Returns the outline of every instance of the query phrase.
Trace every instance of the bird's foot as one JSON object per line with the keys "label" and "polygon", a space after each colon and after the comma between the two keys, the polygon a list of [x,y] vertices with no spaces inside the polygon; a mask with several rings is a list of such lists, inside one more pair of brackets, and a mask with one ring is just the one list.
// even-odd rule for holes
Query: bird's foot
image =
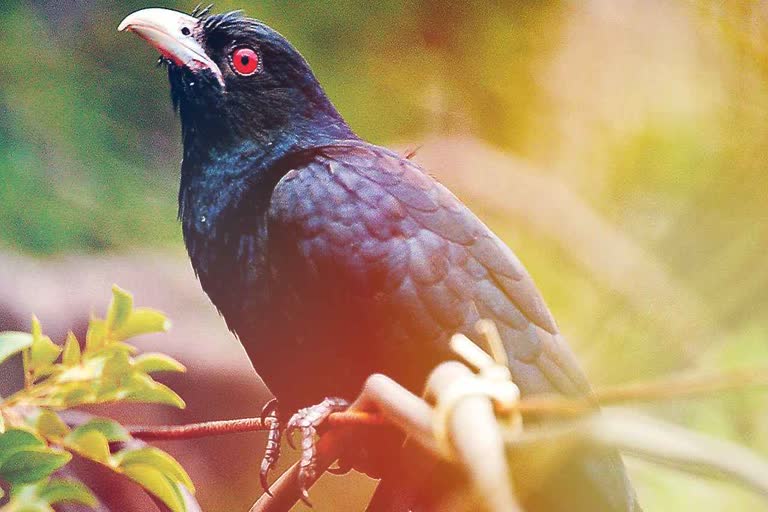
{"label": "bird's foot", "polygon": [[268,495],[273,496],[270,491],[268,479],[269,473],[274,467],[280,456],[280,449],[282,434],[282,428],[277,407],[278,403],[277,399],[272,399],[262,408],[261,417],[263,423],[271,419],[268,435],[266,447],[260,470],[260,482],[263,489]]}
{"label": "bird's foot", "polygon": [[310,507],[307,485],[317,477],[317,457],[316,442],[317,428],[333,413],[343,411],[349,407],[349,403],[344,399],[332,397],[325,399],[319,404],[302,409],[293,415],[286,427],[287,440],[291,447],[295,448],[292,437],[295,431],[299,431],[301,435],[301,456],[299,467],[298,483],[302,500]]}
{"label": "bird's foot", "polygon": [[[298,480],[301,498],[307,505],[311,506],[308,495],[307,484],[316,478],[317,468],[317,460],[316,441],[317,429],[332,413],[343,411],[349,407],[349,403],[345,400],[340,398],[327,398],[319,404],[302,409],[293,415],[286,426],[287,440],[291,447],[295,448],[293,441],[293,434],[298,430],[301,434],[301,456]],[[279,417],[277,400],[273,399],[264,406],[261,415],[262,422],[270,422],[266,447],[260,470],[260,480],[262,487],[267,494],[271,496],[268,479],[269,474],[276,464],[280,456],[280,447],[283,431],[283,426]],[[344,468],[346,472],[350,468]]]}

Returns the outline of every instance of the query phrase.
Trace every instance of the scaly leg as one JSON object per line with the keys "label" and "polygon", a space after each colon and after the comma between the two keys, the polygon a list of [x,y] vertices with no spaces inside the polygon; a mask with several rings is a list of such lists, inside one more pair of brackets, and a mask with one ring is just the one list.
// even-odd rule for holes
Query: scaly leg
{"label": "scaly leg", "polygon": [[301,432],[301,457],[299,467],[298,483],[302,499],[306,504],[310,505],[307,487],[307,483],[315,479],[317,471],[317,461],[316,440],[317,428],[324,422],[327,417],[336,412],[344,411],[349,407],[349,403],[344,399],[332,397],[325,399],[319,404],[302,409],[292,416],[286,427],[287,439],[291,447],[295,448],[292,438],[293,433],[297,430]]}
{"label": "scaly leg", "polygon": [[271,399],[263,408],[261,414],[262,423],[270,419],[272,420],[268,433],[268,437],[264,456],[262,460],[260,472],[260,478],[261,486],[268,495],[272,496],[269,487],[268,477],[270,472],[274,467],[280,456],[281,441],[282,435],[282,426],[280,422],[278,410],[277,411],[278,403],[277,399]]}

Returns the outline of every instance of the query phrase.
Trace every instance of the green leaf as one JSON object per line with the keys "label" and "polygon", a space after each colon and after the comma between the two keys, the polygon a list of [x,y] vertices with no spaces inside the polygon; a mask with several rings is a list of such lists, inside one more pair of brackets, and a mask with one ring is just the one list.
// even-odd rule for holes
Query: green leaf
{"label": "green leaf", "polygon": [[49,400],[53,406],[70,408],[78,405],[92,403],[96,401],[98,389],[93,383],[85,381],[77,381],[73,382],[59,383],[51,394]]}
{"label": "green leaf", "polygon": [[56,413],[48,409],[41,409],[36,418],[34,425],[39,434],[47,438],[61,439],[68,435],[70,431],[69,427],[64,423]]}
{"label": "green leaf", "polygon": [[27,447],[42,446],[46,444],[43,439],[28,430],[16,428],[8,429],[8,430],[0,436],[0,454],[9,449],[16,447]]}
{"label": "green leaf", "polygon": [[41,324],[38,318],[33,314],[31,325],[31,333],[34,339],[39,338],[43,336]]}
{"label": "green leaf", "polygon": [[153,309],[143,308],[138,308],[133,311],[128,319],[121,327],[113,333],[117,340],[124,340],[144,334],[162,332],[167,332],[170,328],[171,324],[167,317],[162,313]]}
{"label": "green leaf", "polygon": [[129,441],[131,437],[128,431],[121,425],[115,421],[104,418],[94,418],[73,430],[73,436],[78,437],[89,431],[96,431],[102,434],[108,442]]}
{"label": "green leaf", "polygon": [[105,380],[110,381],[119,382],[124,377],[133,372],[133,369],[130,362],[130,358],[128,352],[124,351],[113,351],[109,357],[105,362],[103,367],[102,376]]}
{"label": "green leaf", "polygon": [[185,372],[186,368],[182,364],[171,357],[160,353],[146,353],[140,355],[135,358],[133,363],[134,367],[144,373],[161,372]]}
{"label": "green leaf", "polygon": [[74,366],[79,364],[81,360],[81,352],[80,345],[74,334],[70,331],[68,334],[64,347],[62,358],[62,364],[66,366]]}
{"label": "green leaf", "polygon": [[46,447],[27,447],[19,450],[8,457],[0,466],[0,476],[12,484],[20,484],[36,482],[46,477],[69,462],[72,457],[70,453]]}
{"label": "green leaf", "polygon": [[55,512],[51,506],[40,500],[41,501],[19,503],[15,501],[12,506],[9,503],[10,510],[9,508],[8,512]]}
{"label": "green leaf", "polygon": [[42,334],[42,330],[38,319],[33,316],[32,325],[32,336],[33,340],[30,349],[29,362],[29,366],[28,370],[37,374],[45,373],[53,362],[57,359],[62,350],[62,348],[52,342],[50,338]]}
{"label": "green leaf", "polygon": [[120,468],[127,477],[136,482],[148,491],[157,497],[170,508],[172,512],[185,512],[186,508],[183,497],[177,484],[175,484],[170,480],[159,470],[148,464],[131,464]]}
{"label": "green leaf", "polygon": [[0,364],[1,364],[10,357],[32,345],[33,339],[32,335],[28,333],[18,332],[2,332],[0,335]]}
{"label": "green leaf", "polygon": [[66,445],[86,458],[102,463],[109,464],[111,460],[111,455],[109,449],[108,441],[105,435],[97,430],[91,430],[87,429],[82,431],[76,429],[65,439]]}
{"label": "green leaf", "polygon": [[126,393],[122,398],[129,401],[145,403],[156,403],[170,405],[182,409],[186,407],[184,400],[170,388],[156,381],[146,374],[136,374],[131,376],[129,380],[124,383]]}
{"label": "green leaf", "polygon": [[93,357],[106,358],[116,353],[126,354],[131,355],[139,351],[133,346],[123,342],[112,342],[107,346],[100,349]]}
{"label": "green leaf", "polygon": [[53,508],[42,500],[31,502],[22,502],[19,500],[13,500],[6,506],[8,507],[2,509],[2,512],[56,512]]}
{"label": "green leaf", "polygon": [[167,453],[155,447],[145,447],[132,450],[124,450],[116,454],[115,458],[119,467],[137,464],[145,464],[153,467],[161,472],[172,481],[182,484],[193,493],[195,492],[195,487],[190,477],[180,464],[171,456]]}
{"label": "green leaf", "polygon": [[16,485],[12,488],[11,493],[12,498],[6,507],[2,508],[2,512],[53,512],[53,509],[46,500],[39,496],[39,491],[43,488],[42,482],[29,485]]}
{"label": "green leaf", "polygon": [[103,347],[106,343],[107,325],[104,320],[96,318],[92,318],[89,323],[88,329],[86,335],[86,342],[85,349],[86,353],[92,353],[97,351]]}
{"label": "green leaf", "polygon": [[103,369],[103,361],[92,364],[86,364],[74,366],[63,371],[57,376],[57,384],[59,385],[67,383],[80,383],[91,380],[100,375]]}
{"label": "green leaf", "polygon": [[113,332],[121,328],[131,315],[133,308],[133,296],[128,292],[115,285],[112,286],[113,297],[108,309],[107,316],[107,326],[108,330]]}
{"label": "green leaf", "polygon": [[99,503],[95,497],[87,487],[78,481],[61,479],[53,479],[45,485],[39,493],[40,497],[46,501],[51,505],[64,502],[81,504],[90,507],[94,507]]}
{"label": "green leaf", "polygon": [[32,433],[26,430],[18,429],[9,429],[0,436],[0,465],[15,452],[25,448],[36,447],[44,447],[45,443],[43,439]]}

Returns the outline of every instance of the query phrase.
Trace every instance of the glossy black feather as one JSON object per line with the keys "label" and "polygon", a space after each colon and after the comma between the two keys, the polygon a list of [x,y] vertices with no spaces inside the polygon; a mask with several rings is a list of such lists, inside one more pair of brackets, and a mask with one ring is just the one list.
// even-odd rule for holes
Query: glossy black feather
{"label": "glossy black feather", "polygon": [[[529,275],[511,250],[450,192],[408,159],[358,139],[328,100],[300,54],[274,30],[237,13],[202,16],[196,33],[223,73],[223,86],[209,75],[168,64],[173,98],[181,114],[184,145],[179,211],[188,252],[205,291],[243,343],[255,368],[287,412],[321,401],[326,395],[354,399],[368,375],[381,371],[419,394],[431,369],[450,357],[448,337],[459,331],[474,337],[474,325],[481,317],[494,320],[503,338],[514,379],[525,395],[553,392],[572,395],[589,393],[589,386]],[[584,455],[570,462],[562,478],[544,486],[541,511],[578,510],[621,511],[638,510],[617,453]],[[226,54],[235,44],[256,47],[264,64],[264,71],[247,80],[229,71]],[[562,502],[544,503],[562,490]]]}

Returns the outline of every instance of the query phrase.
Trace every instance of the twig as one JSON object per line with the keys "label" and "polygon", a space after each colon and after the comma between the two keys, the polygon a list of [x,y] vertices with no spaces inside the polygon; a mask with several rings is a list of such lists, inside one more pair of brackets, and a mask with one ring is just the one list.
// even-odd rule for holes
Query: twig
{"label": "twig", "polygon": [[762,368],[735,370],[727,373],[662,378],[654,381],[636,383],[599,390],[595,390],[591,396],[581,399],[554,397],[531,397],[520,401],[518,409],[522,414],[579,416],[589,413],[598,407],[625,404],[631,402],[646,402],[666,400],[704,395],[751,386],[768,385],[768,369]]}
{"label": "twig", "polygon": [[683,397],[708,394],[753,386],[763,386],[768,385],[768,368],[751,368],[716,374],[702,375],[686,375],[662,378],[655,381],[636,383],[602,390],[596,393],[597,401],[603,405],[609,405],[631,401],[645,401],[666,400]]}
{"label": "twig", "polygon": [[[271,422],[268,418],[264,422],[260,417],[212,421],[199,423],[169,426],[135,426],[127,428],[134,438],[149,441],[183,440],[237,433],[264,431],[269,429]],[[366,427],[383,426],[387,424],[384,418],[374,414],[350,411],[331,414],[323,428]]]}
{"label": "twig", "polygon": [[[448,433],[455,456],[466,470],[482,506],[481,510],[519,512],[523,510],[516,497],[505,453],[501,426],[495,414],[493,405],[489,396],[477,394],[466,396],[456,403],[453,409],[446,418]],[[448,362],[437,367],[428,379],[426,397],[438,400],[442,396],[447,396],[456,384],[476,377],[466,366],[455,362]]]}
{"label": "twig", "polygon": [[431,452],[439,455],[440,451],[433,434],[433,410],[426,402],[403,387],[395,381],[381,374],[374,374],[368,378],[359,397],[352,405],[350,410],[363,411],[378,415],[378,418],[386,423],[394,426],[409,436],[413,440]]}
{"label": "twig", "polygon": [[[600,406],[606,406],[632,402],[665,400],[707,394],[751,386],[768,384],[768,370],[764,369],[737,370],[729,374],[688,376],[662,379],[595,391],[589,399],[580,399],[553,397],[532,397],[521,400],[517,407],[522,414],[562,416],[578,416],[586,414]],[[405,414],[409,409],[412,413],[418,407],[413,400],[420,400],[383,375],[373,375],[367,384],[368,389],[360,396],[369,398],[361,409],[378,410],[378,413],[358,411],[349,411],[332,414],[322,426],[326,429],[348,427],[369,427],[393,424],[401,429],[405,427],[412,428],[414,419],[418,416],[424,419],[425,410],[415,414]],[[263,431],[269,429],[269,420],[264,424],[260,418],[241,418],[172,426],[135,426],[128,429],[133,437],[147,441],[168,440],[182,440],[236,433]],[[421,435],[420,444],[429,447],[432,440],[431,430],[420,429]],[[408,394],[397,392],[397,387]],[[410,404],[404,412],[404,403]],[[388,398],[396,393],[396,399]]]}
{"label": "twig", "polygon": [[[696,456],[696,450],[717,448],[716,441],[700,437],[694,449],[685,450],[681,440],[686,438],[682,433],[676,438],[670,434],[671,429],[659,430],[659,446],[671,447],[677,443],[678,450],[661,453],[650,444],[636,441],[643,436],[635,432],[630,436],[621,434],[630,430],[610,429],[595,419],[600,415],[545,428],[528,429],[521,438],[511,436],[506,443],[514,450],[530,444],[538,444],[544,439],[561,441],[577,440],[616,447],[637,455],[693,471],[705,469],[710,473],[730,476],[768,495],[768,479],[762,471],[765,464],[754,456],[740,458],[745,464],[724,460],[723,453],[733,458],[739,453],[730,445],[711,453],[721,454],[715,457]],[[318,446],[318,477],[323,474],[336,458],[350,428],[393,426],[408,434],[409,438],[437,457],[445,458],[446,454],[433,434],[434,411],[426,402],[384,375],[374,375],[369,378],[360,396],[347,412],[332,414],[324,425],[324,433]],[[518,412],[528,415],[555,417],[583,417],[593,412],[597,406],[685,397],[768,383],[768,370],[742,370],[723,375],[702,375],[671,378],[596,391],[586,399],[551,397],[532,397],[519,401],[515,407]],[[460,459],[489,510],[520,510],[504,461],[497,460],[504,450],[492,451],[498,439],[488,428],[482,417],[495,421],[488,398],[480,396],[464,399],[459,407],[469,409],[451,416],[451,440]],[[271,423],[255,417],[175,426],[135,427],[128,429],[135,438],[145,440],[180,440],[242,432],[264,431]],[[286,512],[300,499],[296,482],[299,466],[294,466],[272,486],[273,498],[264,495],[254,505],[250,512]],[[440,384],[433,392],[440,395]],[[472,373],[462,367],[464,375]],[[694,435],[683,428],[679,431]]]}
{"label": "twig", "polygon": [[223,420],[173,426],[136,426],[127,428],[133,438],[147,441],[170,440],[182,440],[235,433],[259,431],[268,430],[270,422],[262,422],[261,418],[243,418],[239,419]]}

